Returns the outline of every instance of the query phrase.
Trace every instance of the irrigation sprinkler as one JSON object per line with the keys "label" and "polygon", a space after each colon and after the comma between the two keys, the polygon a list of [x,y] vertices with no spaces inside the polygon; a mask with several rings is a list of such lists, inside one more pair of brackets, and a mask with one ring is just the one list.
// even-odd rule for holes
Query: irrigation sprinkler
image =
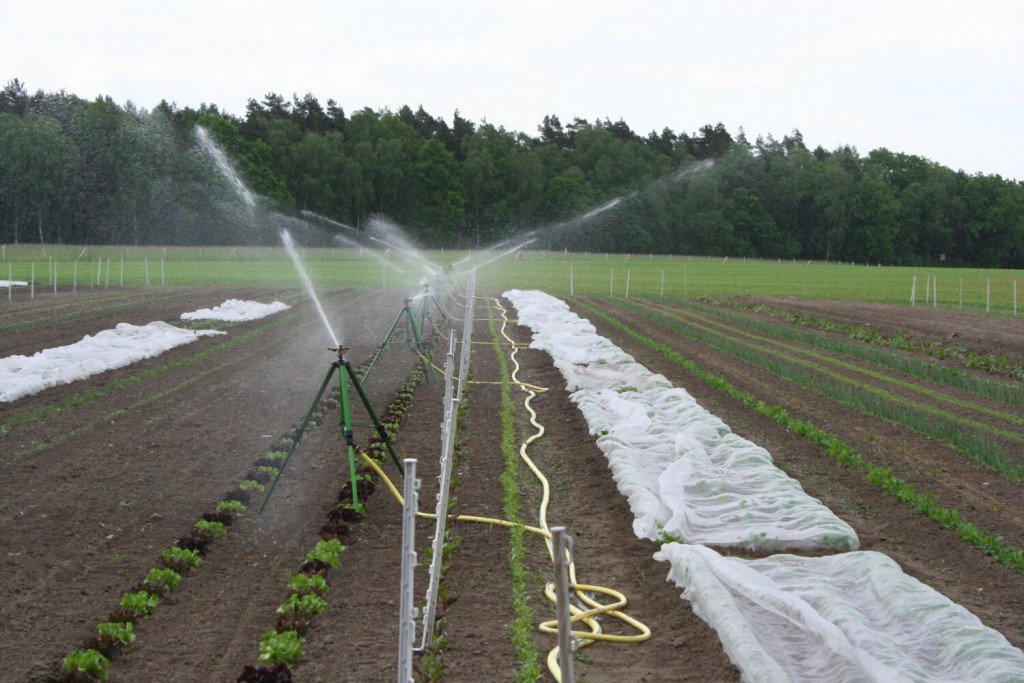
{"label": "irrigation sprinkler", "polygon": [[349,395],[350,386],[354,388],[379,435],[400,473],[404,473],[404,468],[396,453],[385,428],[376,414],[362,386],[360,379],[351,364],[344,356],[349,349],[339,345],[339,347],[327,349],[336,353],[337,357],[331,364],[310,407],[296,432],[286,455],[276,475],[267,490],[258,512],[262,513],[284,471],[286,466],[307,428],[312,416],[323,396],[335,372],[339,372],[339,386],[341,415],[339,428],[345,440],[351,482],[353,508],[361,512],[361,505],[358,498],[355,462],[355,443]]}
{"label": "irrigation sprinkler", "polygon": [[[363,380],[367,377],[380,357],[382,356],[394,334],[404,319],[405,322],[405,341],[409,348],[420,354],[427,346],[422,334],[422,327],[418,322],[415,314],[410,306],[414,299],[406,298],[401,310],[383,341],[376,351],[363,374]],[[432,381],[436,380],[435,373],[432,365],[428,362],[424,361]]]}
{"label": "irrigation sprinkler", "polygon": [[429,282],[423,282],[423,291],[411,300],[417,304],[417,309],[414,313],[418,316],[421,329],[425,327],[425,323],[430,322],[432,326],[435,324],[429,313],[430,301],[434,304],[441,317],[441,322],[448,320],[448,316],[440,302],[437,299],[432,290]]}

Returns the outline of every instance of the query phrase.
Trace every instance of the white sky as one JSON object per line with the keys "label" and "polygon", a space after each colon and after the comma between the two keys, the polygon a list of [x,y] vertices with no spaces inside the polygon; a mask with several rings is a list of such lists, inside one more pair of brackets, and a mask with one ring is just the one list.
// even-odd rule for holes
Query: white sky
{"label": "white sky", "polygon": [[534,135],[543,117],[625,120],[640,135],[666,127],[693,134],[702,125],[722,122],[735,137],[741,125],[752,143],[759,134],[780,137],[799,128],[809,148],[854,145],[862,155],[877,147],[924,156],[954,169],[1024,178],[1024,4],[1018,0],[862,0],[855,2],[812,0],[616,0],[515,1],[413,0],[278,0],[182,0],[5,0],[0,6],[0,83],[17,77],[32,91],[62,89],[88,99],[101,94],[149,109],[163,99],[188,107],[213,102],[226,112],[244,117],[246,101],[274,91],[287,97],[310,92],[324,105],[332,98],[349,113],[359,109],[422,105],[428,112],[451,123],[453,113]]}

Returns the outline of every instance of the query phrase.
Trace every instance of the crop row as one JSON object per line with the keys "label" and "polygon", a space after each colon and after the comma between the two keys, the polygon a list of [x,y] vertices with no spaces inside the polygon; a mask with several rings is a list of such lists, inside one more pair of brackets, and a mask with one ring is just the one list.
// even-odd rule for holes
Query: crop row
{"label": "crop row", "polygon": [[941,506],[932,493],[920,490],[910,482],[893,475],[891,468],[884,468],[870,462],[835,434],[823,429],[809,421],[792,417],[782,406],[769,404],[752,394],[739,390],[724,378],[706,371],[673,349],[638,332],[596,307],[576,300],[575,303],[628,336],[652,349],[683,369],[693,374],[706,384],[741,402],[745,406],[754,410],[786,428],[820,446],[840,464],[863,472],[871,483],[991,556],[997,561],[1020,573],[1024,573],[1024,551],[1006,544],[1001,537],[984,532],[962,517],[957,510]]}
{"label": "crop row", "polygon": [[[1019,430],[1024,421],[1016,414],[957,399],[946,394],[838,359],[756,335],[740,327],[721,324],[700,313],[669,310],[654,304],[642,305],[620,305],[686,337],[709,345],[770,371],[785,379],[870,415],[897,423],[944,442],[1010,480],[1024,481],[1024,463],[1019,462],[1007,444],[1024,442]],[[972,419],[883,388],[885,386],[899,389],[917,399],[926,399],[976,413],[985,420]],[[839,368],[842,372],[831,370],[828,366]],[[866,377],[870,382],[861,381],[858,377]]]}
{"label": "crop row", "polygon": [[[940,360],[955,359],[965,367],[1024,380],[1024,362],[1005,354],[997,355],[968,351],[962,344],[946,344],[930,340],[920,340],[897,331],[887,335],[869,325],[851,323],[813,316],[801,312],[760,304],[753,307],[754,312],[781,319],[798,326],[815,328],[823,331],[836,333],[871,345],[922,353]],[[1024,397],[1018,387],[1009,387],[1017,390],[1015,398],[1006,399],[1014,405],[1024,405]]]}
{"label": "crop row", "polygon": [[[65,657],[55,678],[60,681],[85,681],[106,680],[108,663],[135,640],[134,622],[153,613],[164,596],[179,589],[184,575],[202,565],[213,541],[226,536],[233,521],[244,513],[253,496],[264,494],[268,483],[280,474],[287,451],[296,446],[303,433],[298,425],[294,425],[259,458],[237,487],[226,494],[213,511],[203,515],[186,535],[161,553],[161,567],[151,570],[145,579],[125,594],[119,606],[107,621],[97,625],[97,635]],[[245,668],[239,680],[284,683],[290,680],[290,666],[302,655],[301,645],[314,617],[325,609],[328,590],[326,576],[329,569],[338,567],[349,530],[347,524],[360,521],[361,515],[351,503],[351,480],[341,487],[337,504],[320,530],[321,539],[307,555],[297,574],[288,583],[289,594],[277,611],[276,629],[264,634],[259,644],[258,665]],[[411,400],[413,387],[423,378],[422,369],[416,369],[381,418],[389,435],[393,435]],[[339,408],[339,393],[322,400],[312,411],[309,424],[314,426],[324,419],[330,410]],[[359,497],[369,496],[374,489],[372,470],[362,467],[353,479],[359,487]],[[385,455],[383,441],[378,438],[368,446],[369,456],[381,461]]]}

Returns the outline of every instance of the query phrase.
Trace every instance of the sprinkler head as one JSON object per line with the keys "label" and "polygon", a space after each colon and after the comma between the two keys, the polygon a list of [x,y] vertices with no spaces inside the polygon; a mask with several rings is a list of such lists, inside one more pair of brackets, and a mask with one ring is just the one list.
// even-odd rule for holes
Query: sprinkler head
{"label": "sprinkler head", "polygon": [[329,351],[336,352],[338,357],[339,361],[344,361],[344,356],[346,352],[350,350],[350,349],[340,345],[338,348],[328,348]]}

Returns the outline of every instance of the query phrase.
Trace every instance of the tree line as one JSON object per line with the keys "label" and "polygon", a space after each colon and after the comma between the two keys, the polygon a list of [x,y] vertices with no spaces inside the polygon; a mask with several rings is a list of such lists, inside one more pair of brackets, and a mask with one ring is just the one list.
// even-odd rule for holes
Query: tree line
{"label": "tree line", "polygon": [[[308,226],[307,243],[331,243],[332,225],[309,217],[312,213],[363,231],[375,215],[387,216],[423,247],[483,247],[532,234],[546,248],[633,253],[660,253],[851,261],[869,263],[1024,268],[1024,183],[998,176],[955,171],[922,157],[880,148],[861,156],[853,146],[808,149],[798,129],[778,140],[769,134],[749,142],[742,128],[734,135],[720,123],[678,134],[668,127],[642,136],[623,121],[544,118],[532,135],[486,122],[474,123],[454,112],[450,123],[419,108],[345,111],[332,99],[324,106],[311,94],[289,98],[275,93],[249,100],[244,118],[221,112],[215,104],[181,108],[164,100],[150,111],[102,97],[89,101],[63,91],[31,93],[15,78],[0,93],[0,242],[185,245],[274,243],[281,223]],[[196,142],[195,127],[204,126],[249,188],[263,199],[260,214],[246,213],[228,180]]]}

